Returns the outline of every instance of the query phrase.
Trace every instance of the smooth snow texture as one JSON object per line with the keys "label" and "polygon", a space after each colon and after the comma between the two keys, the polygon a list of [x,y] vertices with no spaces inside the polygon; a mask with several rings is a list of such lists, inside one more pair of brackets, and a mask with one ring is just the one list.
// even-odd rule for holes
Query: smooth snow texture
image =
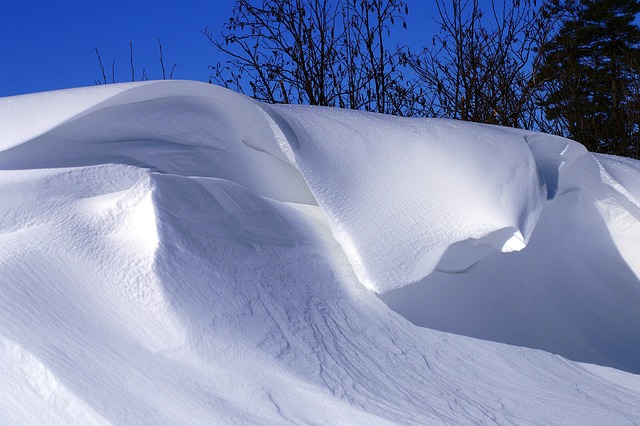
{"label": "smooth snow texture", "polygon": [[[504,257],[491,253],[463,275],[434,273],[414,285],[395,290],[381,297],[388,305],[418,325],[479,338],[547,350],[575,360],[601,364],[640,374],[640,247],[637,243],[640,232],[640,209],[630,201],[632,196],[626,187],[633,191],[640,179],[636,161],[608,156],[593,156],[576,142],[534,134],[528,140],[554,197],[544,208],[528,247],[519,253]],[[605,171],[606,167],[618,172],[616,176],[625,178],[625,185]]]}
{"label": "smooth snow texture", "polygon": [[278,106],[273,108],[286,123],[295,162],[330,221],[334,235],[343,248],[361,282],[371,290],[382,292],[418,281],[433,271],[448,247],[455,243],[467,241],[465,254],[448,259],[446,269],[453,271],[464,270],[477,260],[473,253],[487,244],[502,252],[519,251],[525,246],[546,198],[545,188],[532,153],[526,144],[523,132],[452,121],[411,119],[326,108]]}
{"label": "smooth snow texture", "polygon": [[635,424],[640,420],[640,337],[639,225],[640,173],[638,161],[591,154],[575,142],[535,133],[442,120],[411,120],[335,109],[263,105],[225,89],[200,83],[173,81],[104,86],[0,99],[0,417],[6,424],[177,424],[280,424],[284,423],[413,424]]}

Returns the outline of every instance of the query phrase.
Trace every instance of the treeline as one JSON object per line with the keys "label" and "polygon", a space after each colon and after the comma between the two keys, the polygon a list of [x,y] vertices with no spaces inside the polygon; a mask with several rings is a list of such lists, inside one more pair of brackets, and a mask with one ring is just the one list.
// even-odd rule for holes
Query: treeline
{"label": "treeline", "polygon": [[232,15],[219,35],[206,29],[202,32],[229,60],[212,66],[211,81],[270,103],[292,103],[339,107],[406,116],[442,117],[544,131],[578,140],[592,151],[640,158],[640,29],[634,21],[640,12],[640,0],[496,0],[483,2],[484,10],[478,0],[433,0],[438,33],[423,46],[402,45],[402,34],[411,5],[409,0],[237,0]]}

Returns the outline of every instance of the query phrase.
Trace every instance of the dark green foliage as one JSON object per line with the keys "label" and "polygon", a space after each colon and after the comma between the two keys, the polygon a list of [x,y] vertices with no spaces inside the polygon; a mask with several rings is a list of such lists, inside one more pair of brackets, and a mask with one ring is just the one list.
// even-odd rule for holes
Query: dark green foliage
{"label": "dark green foliage", "polygon": [[638,157],[640,137],[640,106],[639,102],[640,74],[640,28],[633,22],[640,10],[640,0],[570,0],[551,5],[549,12],[563,15],[563,22],[555,37],[541,51],[544,56],[543,65],[538,76],[543,95],[539,103],[543,107],[546,117],[545,130],[561,134],[581,142],[591,151]]}

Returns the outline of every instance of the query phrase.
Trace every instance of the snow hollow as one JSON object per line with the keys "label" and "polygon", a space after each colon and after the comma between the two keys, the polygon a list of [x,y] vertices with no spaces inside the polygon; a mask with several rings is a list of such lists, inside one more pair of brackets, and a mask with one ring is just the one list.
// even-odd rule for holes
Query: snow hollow
{"label": "snow hollow", "polygon": [[532,132],[448,120],[402,118],[328,108],[261,104],[229,90],[203,83],[172,81],[100,86],[0,98],[0,424],[638,424],[640,416],[640,161],[589,153],[577,142]]}

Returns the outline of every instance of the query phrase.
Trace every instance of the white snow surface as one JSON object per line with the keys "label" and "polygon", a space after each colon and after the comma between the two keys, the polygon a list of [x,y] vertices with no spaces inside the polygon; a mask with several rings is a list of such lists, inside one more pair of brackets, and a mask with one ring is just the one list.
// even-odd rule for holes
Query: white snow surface
{"label": "white snow surface", "polygon": [[576,142],[533,132],[436,119],[409,119],[327,108],[260,104],[239,94],[205,83],[173,81],[110,85],[0,98],[0,424],[640,424],[640,162],[592,153]]}

